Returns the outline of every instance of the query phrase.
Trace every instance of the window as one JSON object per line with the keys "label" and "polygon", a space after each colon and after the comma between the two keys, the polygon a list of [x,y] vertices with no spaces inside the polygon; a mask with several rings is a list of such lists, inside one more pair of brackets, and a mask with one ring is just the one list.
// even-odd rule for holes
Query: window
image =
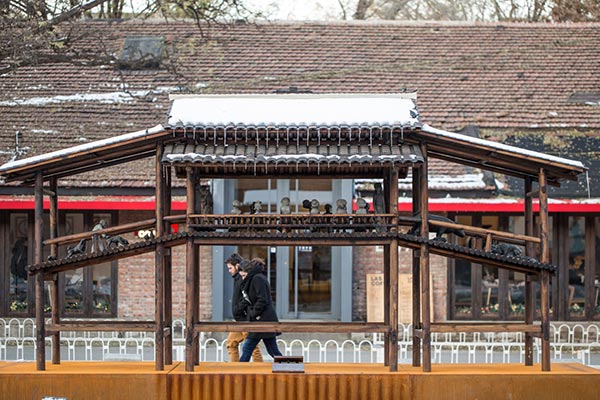
{"label": "window", "polygon": [[594,301],[593,308],[595,316],[600,316],[600,216],[593,219],[595,220],[594,227],[594,237],[593,241],[594,245],[593,247],[595,255],[595,259],[593,273],[594,280],[593,291],[594,291],[593,296]]}
{"label": "window", "polygon": [[[8,218],[2,219],[4,236],[3,256],[5,268],[2,273],[4,284],[0,286],[3,292],[0,297],[1,307],[6,316],[29,317],[34,315],[35,289],[32,278],[30,280],[24,268],[33,261],[33,213],[25,212],[9,213]],[[61,273],[59,293],[59,301],[62,306],[61,315],[83,317],[101,316],[105,317],[116,316],[116,261],[90,267],[67,271]],[[93,224],[102,219],[109,221],[116,221],[115,215],[108,213],[70,213],[59,213],[59,236],[91,230]],[[43,239],[49,238],[49,216],[45,213]],[[50,299],[46,288],[44,299],[46,312],[51,310]],[[49,246],[44,246],[43,261],[49,254]],[[60,248],[59,255],[64,256],[67,248]]]}
{"label": "window", "polygon": [[8,305],[9,313],[18,315],[22,314],[26,315],[30,309],[31,300],[29,295],[32,285],[28,278],[25,268],[31,261],[31,248],[28,235],[29,227],[29,216],[25,213],[15,213],[10,215],[9,233],[7,237],[8,245],[4,249],[10,249],[9,259],[8,300]]}
{"label": "window", "polygon": [[149,69],[155,69],[159,68],[163,56],[164,46],[164,37],[146,36],[140,37],[126,37],[122,51],[119,57],[119,65],[121,69],[130,69],[134,70]]}
{"label": "window", "polygon": [[584,317],[585,303],[585,279],[586,271],[585,248],[585,217],[569,217],[568,230],[568,247],[569,251],[568,256],[568,312],[570,317],[575,319]]}

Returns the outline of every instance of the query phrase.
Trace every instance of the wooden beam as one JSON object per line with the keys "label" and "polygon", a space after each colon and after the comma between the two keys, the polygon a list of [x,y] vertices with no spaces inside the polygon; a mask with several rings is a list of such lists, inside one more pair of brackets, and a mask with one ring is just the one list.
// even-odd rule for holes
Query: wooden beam
{"label": "wooden beam", "polygon": [[193,346],[195,318],[194,311],[195,309],[193,304],[195,300],[194,295],[194,264],[195,260],[194,251],[195,247],[192,239],[190,237],[186,244],[186,304],[185,311],[186,315],[185,344],[186,348],[185,353],[185,367],[186,371],[190,372],[194,370],[194,346]]}
{"label": "wooden beam", "polygon": [[389,237],[349,237],[341,238],[331,237],[301,238],[282,238],[274,236],[260,236],[256,235],[251,237],[212,237],[208,236],[202,237],[195,237],[194,242],[199,245],[240,245],[263,244],[268,240],[270,245],[285,246],[354,246],[364,246],[388,244],[395,238]]}
{"label": "wooden beam", "polygon": [[[471,263],[471,290],[472,294],[471,299],[471,318],[475,320],[481,319],[482,297],[482,282],[483,274],[482,274],[484,265],[480,262]],[[481,214],[476,214],[472,216],[472,224],[480,227],[482,224],[482,219]],[[482,238],[475,238],[476,248],[482,248]]]}
{"label": "wooden beam", "polygon": [[[533,208],[533,197],[527,195],[532,192],[532,178],[525,178],[524,187],[525,194],[524,197],[524,231],[527,236],[533,236],[533,227],[534,223]],[[525,278],[525,324],[533,324],[535,301],[534,284],[530,275],[526,273]],[[525,334],[525,357],[524,364],[527,366],[533,366],[533,336],[527,332]],[[526,241],[525,250],[525,254],[532,257],[535,255],[532,244]]]}
{"label": "wooden beam", "polygon": [[[35,275],[35,303],[36,325],[36,364],[37,370],[45,370],[45,329],[44,306],[44,276],[42,272]],[[34,219],[34,262],[38,264],[42,262],[43,252],[43,177],[41,172],[37,172],[35,178],[34,196],[35,200]]]}
{"label": "wooden beam", "polygon": [[[390,244],[385,244],[383,250],[384,250],[383,259],[383,290],[384,296],[390,294],[390,277],[391,273],[390,264]],[[384,365],[390,367],[391,349],[390,345],[392,341],[391,332],[386,332],[384,335]],[[390,196],[391,191],[390,188],[390,176],[386,173],[384,176],[384,186],[383,184],[385,203],[390,204],[391,197]],[[384,323],[390,326],[390,300],[384,298]],[[385,210],[391,212],[391,209],[388,208]]]}
{"label": "wooden beam", "polygon": [[59,324],[52,324],[48,325],[47,334],[51,334],[54,332],[106,332],[116,331],[121,332],[154,332],[156,323],[153,321],[100,321],[88,320],[86,321],[64,321]]}
{"label": "wooden beam", "polygon": [[[195,289],[198,284],[195,280],[195,270],[196,258],[195,253],[196,247],[192,238],[189,238],[186,244],[186,333],[185,340],[186,346],[185,367],[186,371],[193,371],[195,363],[194,346],[194,335],[195,337],[194,326],[196,321],[195,306],[196,300],[195,293]],[[195,173],[192,167],[186,167],[186,200],[187,207],[186,214],[188,215],[186,223],[188,227],[191,222],[191,218],[189,216],[195,213]]]}
{"label": "wooden beam", "polygon": [[200,321],[193,328],[195,332],[274,332],[299,332],[303,333],[308,332],[337,333],[359,332],[370,333],[385,333],[390,331],[390,326],[384,323],[348,322],[331,321],[301,322],[229,322]]}
{"label": "wooden beam", "polygon": [[[145,157],[153,155],[145,153],[149,150],[154,150],[156,141],[168,141],[171,134],[166,131],[162,131],[144,136],[125,141],[114,142],[101,147],[88,150],[66,156],[59,159],[53,158],[37,163],[33,171],[31,165],[26,165],[16,168],[10,170],[8,174],[11,180],[25,180],[37,173],[43,171],[46,179],[53,176],[59,178],[58,173],[65,170],[69,170],[73,168],[84,168],[93,165],[97,168],[104,168],[110,161],[105,159],[110,155],[111,160],[115,158],[135,157],[140,158],[141,153]],[[60,176],[66,176],[69,174],[63,172]],[[80,169],[77,173],[81,173]],[[97,162],[100,160],[104,162]]]}
{"label": "wooden beam", "polygon": [[506,322],[471,322],[459,323],[454,322],[450,323],[431,323],[431,331],[441,333],[451,333],[466,332],[470,333],[479,332],[506,332],[513,333],[522,332],[541,333],[543,328],[539,325],[536,325],[520,323]]}
{"label": "wooden beam", "polygon": [[[384,250],[383,259],[383,282],[384,304],[384,323],[390,326],[390,303],[389,298],[385,299],[385,296],[390,294],[390,277],[391,273],[390,264],[390,258],[391,254],[390,249],[390,244],[385,244],[383,250]],[[387,331],[384,336],[384,365],[388,367],[391,358],[390,353],[391,350],[390,345],[392,340],[391,335],[391,331]]]}
{"label": "wooden beam", "polygon": [[[164,278],[165,248],[163,243],[157,243],[155,254],[155,358],[155,369],[159,371],[164,370],[165,361],[164,356]],[[157,237],[162,237],[165,233],[165,224],[163,218],[165,214],[165,181],[161,162],[164,149],[163,144],[159,143],[156,145],[155,168],[155,177],[156,181],[155,190],[155,214],[156,224],[155,228]]]}
{"label": "wooden beam", "polygon": [[390,347],[389,354],[390,358],[389,363],[389,370],[395,373],[398,369],[398,310],[398,289],[398,268],[399,264],[398,259],[398,245],[397,241],[393,241],[390,245],[390,268],[390,282],[389,301],[390,305],[389,309],[390,317],[389,323],[390,327]]}
{"label": "wooden beam", "polygon": [[[129,223],[107,228],[93,232],[95,234],[100,235],[104,234],[111,235],[132,232],[136,230],[145,229],[154,227],[156,223],[156,219],[149,219],[136,222]],[[92,234],[92,231],[91,231],[54,238],[51,238],[43,242],[46,245],[58,244],[61,245],[77,242],[85,238],[91,238]]]}
{"label": "wooden beam", "polygon": [[[55,178],[51,178],[49,182],[50,189],[49,202],[49,212],[50,238],[53,239],[58,237],[58,200],[57,181]],[[59,303],[59,280],[60,274],[53,274],[53,278],[49,287],[50,293],[51,316],[52,324],[56,324],[60,323],[60,312],[61,306]],[[52,364],[60,364],[60,333],[52,334],[51,341],[51,354]],[[58,255],[58,244],[54,244],[50,246],[50,254],[56,258]]]}
{"label": "wooden beam", "polygon": [[[393,240],[389,246],[389,269],[390,273],[389,294],[389,317],[390,333],[389,368],[392,373],[398,370],[398,289],[398,269],[399,263],[398,244],[398,240]],[[388,174],[388,183],[390,188],[389,195],[389,203],[394,206],[389,211],[397,216],[398,212],[398,172],[395,168],[391,168]]]}
{"label": "wooden beam", "polygon": [[[420,266],[420,245],[412,250],[412,324],[413,328],[412,365],[416,367],[421,366],[421,343],[422,339],[421,306]],[[413,215],[420,215],[420,199],[421,195],[420,180],[420,176],[424,171],[420,168],[413,168],[412,173],[412,201]],[[416,334],[419,331],[419,335]]]}
{"label": "wooden beam", "polygon": [[[431,336],[430,331],[431,315],[430,270],[429,247],[427,243],[423,243],[420,250],[421,290],[422,314],[422,324],[421,328],[423,332],[422,344],[423,346],[423,365],[422,367],[424,372],[431,372]],[[429,226],[428,221],[429,217],[428,202],[429,197],[428,184],[428,168],[427,145],[422,142],[421,149],[424,160],[420,177],[420,200],[419,198],[421,217],[421,237],[428,240],[429,236]]]}
{"label": "wooden beam", "polygon": [[[130,248],[129,249],[106,254],[106,253],[100,253],[90,254],[86,257],[72,262],[66,262],[49,266],[45,266],[42,270],[38,269],[33,272],[36,273],[39,271],[43,272],[45,279],[52,280],[52,274],[65,271],[72,270],[83,267],[87,267],[110,261],[118,260],[146,253],[155,251],[156,243],[154,242],[149,242],[148,244],[142,243],[142,246]],[[184,244],[186,239],[184,237],[169,243],[165,243],[165,246],[180,245]]]}
{"label": "wooden beam", "polygon": [[500,238],[507,241],[510,240],[516,244],[533,243],[540,243],[540,238],[532,236],[516,234],[508,232],[497,231],[474,226],[453,223],[441,221],[430,220],[429,225],[439,226],[457,229],[463,229],[468,234],[478,234],[482,237],[486,237],[491,234],[493,238]]}
{"label": "wooden beam", "polygon": [[[548,211],[548,191],[546,177],[546,172],[542,167],[539,172],[539,203],[540,225],[540,237],[541,241],[540,252],[540,261],[546,263],[550,262],[549,235],[549,227],[548,222],[549,218]],[[542,308],[542,371],[550,371],[550,344],[549,339],[550,335],[549,306],[549,276],[545,270],[542,274],[541,306]]]}
{"label": "wooden beam", "polygon": [[[173,337],[172,333],[173,325],[172,302],[172,249],[168,249],[165,254],[164,275],[164,309],[165,329],[166,333],[164,343],[165,355],[164,353],[165,364],[169,365],[173,365]],[[164,213],[171,216],[172,208],[172,171],[171,167],[164,167],[165,180],[164,203],[165,209]],[[164,215],[162,220],[165,220],[165,232],[171,232],[171,228],[172,220],[167,220]],[[185,215],[181,215],[181,221],[185,222]]]}

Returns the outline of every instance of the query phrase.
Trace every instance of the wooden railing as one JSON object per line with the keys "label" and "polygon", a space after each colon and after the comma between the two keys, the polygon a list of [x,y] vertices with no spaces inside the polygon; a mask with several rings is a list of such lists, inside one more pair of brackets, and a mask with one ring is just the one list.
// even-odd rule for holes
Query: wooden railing
{"label": "wooden railing", "polygon": [[527,243],[540,244],[541,238],[500,231],[491,230],[467,225],[430,220],[430,224],[433,225],[455,229],[463,229],[468,236],[479,237],[485,238],[485,248],[487,249],[491,248],[492,241],[497,241],[521,245],[526,245]]}
{"label": "wooden railing", "polygon": [[192,222],[188,224],[190,228],[201,230],[250,230],[283,231],[312,230],[338,232],[342,231],[373,230],[389,230],[397,226],[394,214],[327,214],[323,215],[299,214],[252,214],[238,215],[232,214],[212,215],[193,214],[189,216]]}
{"label": "wooden railing", "polygon": [[132,232],[144,229],[149,229],[156,226],[156,219],[150,219],[142,221],[126,224],[116,226],[94,231],[89,231],[55,238],[46,240],[42,243],[45,245],[50,245],[54,244],[61,245],[78,242],[82,239],[90,239],[95,235],[101,236],[102,235],[114,235]]}

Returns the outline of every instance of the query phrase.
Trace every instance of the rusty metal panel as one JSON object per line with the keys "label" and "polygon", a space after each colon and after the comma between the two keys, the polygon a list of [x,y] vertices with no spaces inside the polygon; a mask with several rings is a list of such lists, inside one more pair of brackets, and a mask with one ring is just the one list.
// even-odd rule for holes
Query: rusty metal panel
{"label": "rusty metal panel", "polygon": [[542,372],[537,366],[529,367],[519,364],[434,364],[432,373],[424,373],[420,368],[401,364],[398,372],[389,372],[386,366],[374,364],[335,364],[307,363],[305,373],[275,374],[271,373],[271,363],[201,363],[191,372],[186,372],[183,363],[176,363],[163,371],[155,371],[153,362],[68,362],[58,365],[47,363],[47,371],[36,371],[34,362],[0,362],[0,399],[40,399],[50,396],[72,400],[112,399],[143,400],[221,400],[229,399],[254,400],[274,399],[281,400],[335,400],[470,399],[502,400],[507,399],[596,399],[600,385],[600,371],[574,363],[555,363],[551,372]]}

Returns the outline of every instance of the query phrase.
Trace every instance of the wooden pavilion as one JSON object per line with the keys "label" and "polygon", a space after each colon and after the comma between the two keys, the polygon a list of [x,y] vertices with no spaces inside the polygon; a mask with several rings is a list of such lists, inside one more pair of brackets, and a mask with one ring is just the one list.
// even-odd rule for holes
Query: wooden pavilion
{"label": "wooden pavilion", "polygon": [[[398,370],[398,245],[413,251],[413,365],[431,372],[431,332],[525,332],[525,365],[533,365],[533,337],[541,338],[542,371],[550,371],[549,298],[549,278],[555,271],[549,256],[548,185],[559,185],[561,180],[577,178],[586,168],[579,162],[440,130],[422,124],[416,104],[416,94],[388,95],[296,95],[176,96],[166,125],[5,164],[0,169],[6,180],[35,186],[35,260],[28,270],[36,281],[37,370],[45,370],[45,337],[52,336],[52,363],[60,363],[60,331],[147,331],[155,333],[157,371],[172,363],[171,247],[186,246],[186,371],[193,371],[198,361],[199,333],[209,331],[348,332],[382,332],[385,337],[385,363],[391,372]],[[381,323],[353,322],[307,322],[243,323],[200,321],[199,316],[199,246],[239,245],[263,243],[284,246],[300,245],[343,246],[380,245],[384,247],[385,320]],[[201,178],[251,179],[283,176],[309,178],[375,178],[383,181],[385,212],[362,214],[279,214],[223,215],[207,214],[200,208],[197,193]],[[59,272],[149,252],[155,252],[155,316],[153,321],[62,321],[58,307],[53,307],[50,324],[45,323],[43,303],[44,283],[50,281],[52,304],[57,304]],[[59,237],[57,230],[58,179],[146,157],[156,157],[156,219]],[[431,220],[428,209],[428,161],[431,157],[510,175],[524,180],[525,235],[521,235]],[[430,319],[430,253],[526,273],[526,310],[523,322],[437,322]],[[156,230],[156,238],[65,258],[64,246],[104,234],[114,235],[149,228]],[[187,208],[184,217],[170,213],[172,173],[186,178]],[[429,231],[437,228],[462,229],[478,246],[466,247],[429,237]],[[403,216],[398,213],[398,180],[412,173],[413,215]],[[526,257],[493,254],[492,243],[517,244],[526,247]],[[50,240],[42,240],[44,194],[50,198]],[[534,281],[540,281],[541,323],[534,323]],[[538,199],[539,226],[534,227],[534,198]],[[54,259],[42,260],[43,246],[49,246]],[[173,234],[172,223],[185,223],[186,229]],[[421,226],[419,233],[408,233],[414,223]]]}

